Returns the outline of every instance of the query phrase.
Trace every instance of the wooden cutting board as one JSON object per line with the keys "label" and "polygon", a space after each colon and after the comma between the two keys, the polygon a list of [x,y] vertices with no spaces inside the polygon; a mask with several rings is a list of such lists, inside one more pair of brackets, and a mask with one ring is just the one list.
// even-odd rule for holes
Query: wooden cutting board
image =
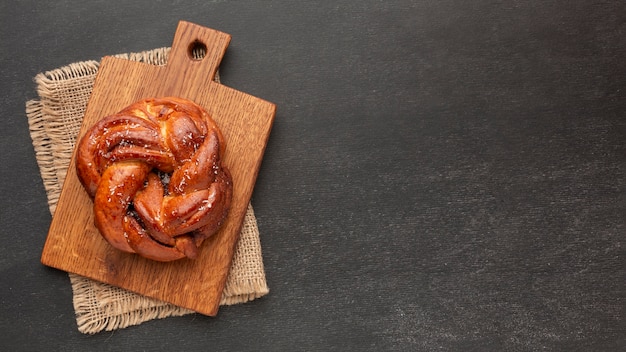
{"label": "wooden cutting board", "polygon": [[[230,41],[231,35],[182,21],[178,25],[166,67],[157,66],[110,57],[102,59],[78,139],[98,120],[116,112],[136,101],[150,97],[176,96],[189,99],[204,107],[217,123],[225,136],[227,147],[223,161],[232,173],[234,187],[232,205],[228,216],[220,231],[202,244],[198,258],[194,260],[184,259],[168,263],[157,262],[116,250],[105,241],[93,224],[93,204],[76,176],[74,152],[40,260],[45,265],[74,273],[158,299],[211,316],[216,315],[246,210],[251,196],[275,114],[274,104],[214,82],[216,71]],[[194,59],[192,51],[207,48],[203,59]]]}

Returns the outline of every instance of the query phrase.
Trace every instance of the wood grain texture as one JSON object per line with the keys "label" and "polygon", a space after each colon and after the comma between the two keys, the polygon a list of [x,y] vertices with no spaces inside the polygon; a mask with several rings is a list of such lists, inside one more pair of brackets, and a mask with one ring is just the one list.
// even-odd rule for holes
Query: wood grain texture
{"label": "wood grain texture", "polygon": [[[234,188],[231,210],[221,230],[202,245],[197,260],[181,260],[169,263],[155,262],[133,254],[126,254],[111,247],[99,234],[93,223],[93,204],[78,180],[73,156],[41,258],[43,264],[127,289],[141,294],[159,299],[212,316],[217,313],[219,303],[247,206],[250,200],[275,113],[275,105],[271,103],[214,82],[216,71],[230,41],[230,35],[182,21],[177,28],[167,66],[162,67],[110,57],[103,58],[78,139],[98,120],[116,112],[138,100],[150,97],[176,96],[192,100],[206,109],[223,132],[227,146],[223,161],[232,173]],[[198,43],[207,47],[205,56],[198,61],[191,56],[191,48]]]}

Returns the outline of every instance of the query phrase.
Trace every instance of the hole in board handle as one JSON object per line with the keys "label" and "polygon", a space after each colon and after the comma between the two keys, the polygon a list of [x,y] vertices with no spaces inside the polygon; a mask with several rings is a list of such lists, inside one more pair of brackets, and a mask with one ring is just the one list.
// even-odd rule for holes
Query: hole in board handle
{"label": "hole in board handle", "polygon": [[188,50],[188,55],[192,60],[199,61],[203,59],[206,55],[207,51],[207,49],[206,45],[198,40],[195,40],[189,45]]}

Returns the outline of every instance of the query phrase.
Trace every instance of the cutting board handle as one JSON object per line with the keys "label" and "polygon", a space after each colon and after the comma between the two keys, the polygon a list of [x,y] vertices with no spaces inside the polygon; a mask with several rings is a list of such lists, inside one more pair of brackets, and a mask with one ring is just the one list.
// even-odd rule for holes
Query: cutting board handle
{"label": "cutting board handle", "polygon": [[[180,21],[176,31],[168,61],[167,66],[169,72],[174,72],[179,75],[182,73],[183,77],[178,77],[173,81],[180,81],[181,79],[192,80],[200,83],[214,80],[217,70],[229,44],[231,37],[229,34],[197,25],[186,21]],[[204,52],[204,56],[199,57],[193,53],[199,53]]]}

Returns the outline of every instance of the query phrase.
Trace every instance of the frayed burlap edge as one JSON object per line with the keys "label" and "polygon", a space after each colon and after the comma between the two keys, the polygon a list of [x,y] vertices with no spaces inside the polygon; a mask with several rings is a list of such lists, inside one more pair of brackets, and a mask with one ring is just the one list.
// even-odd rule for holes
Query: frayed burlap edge
{"label": "frayed burlap edge", "polygon": [[[47,195],[50,212],[54,214],[77,134],[99,65],[98,61],[85,61],[68,65],[54,70],[39,74],[35,78],[39,99],[26,102],[26,113],[36,158]],[[192,311],[70,273],[69,275],[74,296],[73,302],[79,331],[88,334],[124,328],[142,323],[154,319],[191,314]],[[263,296],[269,293],[264,272],[258,228],[252,207],[249,204],[231,268],[223,293],[220,305],[229,305],[246,302]],[[170,48],[160,48],[144,52],[116,55],[122,58],[158,65],[165,65]]]}

